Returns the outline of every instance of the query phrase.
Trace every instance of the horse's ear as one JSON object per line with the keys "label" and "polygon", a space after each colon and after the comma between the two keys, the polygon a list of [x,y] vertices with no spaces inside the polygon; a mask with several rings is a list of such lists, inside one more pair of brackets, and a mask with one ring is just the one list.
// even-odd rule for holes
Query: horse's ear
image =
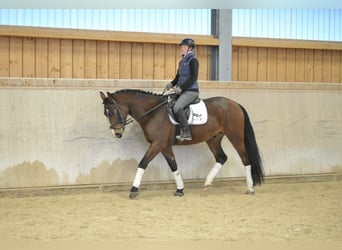
{"label": "horse's ear", "polygon": [[113,100],[112,94],[109,92],[107,92],[108,99],[111,101]]}
{"label": "horse's ear", "polygon": [[101,91],[100,90],[100,95],[103,101],[106,97],[105,94]]}

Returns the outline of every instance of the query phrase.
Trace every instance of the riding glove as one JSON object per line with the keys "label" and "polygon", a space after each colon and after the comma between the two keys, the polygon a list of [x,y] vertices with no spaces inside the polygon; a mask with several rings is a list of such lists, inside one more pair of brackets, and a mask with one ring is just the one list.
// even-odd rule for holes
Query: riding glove
{"label": "riding glove", "polygon": [[176,94],[179,95],[182,93],[182,89],[178,86],[173,88],[176,90],[175,91]]}
{"label": "riding glove", "polygon": [[168,82],[170,83],[167,83],[166,88],[165,86],[166,90],[167,90],[171,89],[173,86],[172,82]]}

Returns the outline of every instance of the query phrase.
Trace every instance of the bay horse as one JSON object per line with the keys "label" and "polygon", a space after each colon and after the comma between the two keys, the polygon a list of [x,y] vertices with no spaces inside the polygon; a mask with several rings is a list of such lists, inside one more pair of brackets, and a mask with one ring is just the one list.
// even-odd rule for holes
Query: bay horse
{"label": "bay horse", "polygon": [[191,141],[175,141],[176,131],[175,126],[170,122],[166,105],[167,101],[167,96],[137,89],[122,89],[113,93],[107,92],[107,96],[100,90],[100,94],[104,107],[104,114],[109,121],[111,130],[114,137],[121,138],[124,132],[125,126],[134,120],[126,118],[129,116],[136,120],[141,127],[147,141],[150,145],[138,165],[137,171],[130,191],[129,198],[133,199],[139,196],[139,188],[144,172],[148,165],[160,151],[165,158],[173,174],[177,188],[174,194],[177,196],[183,196],[184,184],[178,168],[172,148],[175,145],[188,145],[206,142],[208,146],[215,158],[216,162],[206,178],[204,185],[206,187],[210,186],[223,164],[227,161],[227,157],[222,148],[221,143],[224,136],[228,138],[240,157],[242,162],[245,167],[246,175],[247,194],[254,194],[253,185],[260,184],[264,181],[264,172],[253,128],[246,110],[239,104],[225,97],[215,97],[204,99],[208,113],[208,121],[203,125],[190,126],[192,137]]}

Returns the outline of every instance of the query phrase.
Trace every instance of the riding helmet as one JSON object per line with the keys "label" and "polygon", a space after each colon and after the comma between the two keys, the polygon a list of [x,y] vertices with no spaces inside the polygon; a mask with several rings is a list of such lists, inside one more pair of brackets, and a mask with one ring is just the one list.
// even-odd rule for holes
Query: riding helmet
{"label": "riding helmet", "polygon": [[195,41],[193,39],[189,38],[186,38],[182,40],[179,45],[184,45],[189,47],[190,48],[194,49],[195,47]]}

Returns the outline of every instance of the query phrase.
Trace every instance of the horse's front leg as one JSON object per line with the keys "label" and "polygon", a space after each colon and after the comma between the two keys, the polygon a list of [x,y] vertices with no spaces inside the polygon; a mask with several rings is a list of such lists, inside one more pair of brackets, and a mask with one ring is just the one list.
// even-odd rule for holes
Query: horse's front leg
{"label": "horse's front leg", "polygon": [[184,196],[184,191],[183,193],[184,187],[184,186],[182,178],[179,172],[175,158],[171,147],[170,147],[163,149],[162,152],[163,155],[167,161],[170,168],[172,172],[176,183],[176,188],[177,186],[176,192],[173,194],[176,196],[180,196],[178,197]]}
{"label": "horse's front leg", "polygon": [[156,155],[160,152],[160,148],[158,145],[152,144],[150,146],[143,157],[139,163],[136,175],[134,179],[132,187],[130,191],[129,198],[133,199],[137,197],[139,193],[139,189],[145,170],[150,162],[151,162]]}

